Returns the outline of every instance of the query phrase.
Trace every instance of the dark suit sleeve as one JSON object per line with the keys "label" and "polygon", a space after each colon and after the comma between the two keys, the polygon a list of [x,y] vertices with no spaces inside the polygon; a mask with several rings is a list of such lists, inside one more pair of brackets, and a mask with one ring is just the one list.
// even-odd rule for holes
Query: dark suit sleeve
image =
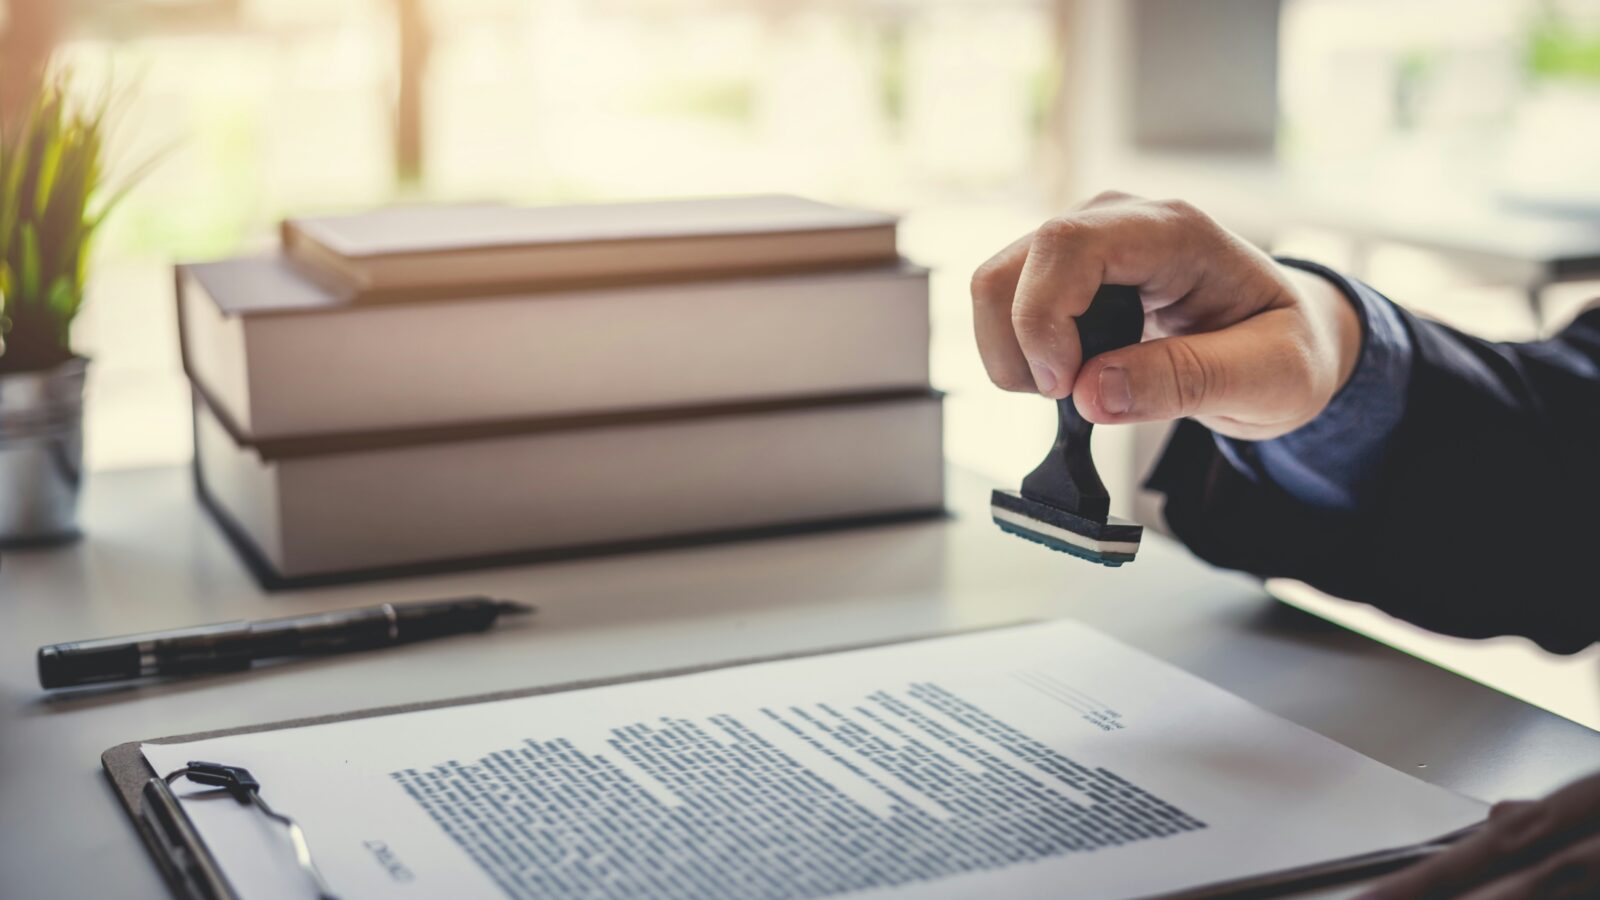
{"label": "dark suit sleeve", "polygon": [[1553,340],[1524,344],[1486,342],[1402,312],[1415,351],[1404,416],[1384,446],[1372,492],[1356,512],[1321,511],[1299,502],[1269,481],[1244,475],[1219,453],[1214,436],[1194,421],[1181,421],[1148,483],[1166,496],[1167,524],[1197,555],[1217,565],[1261,575],[1296,578],[1337,596],[1367,603],[1436,632],[1467,637],[1525,635],[1551,651],[1571,654],[1600,639],[1600,314],[1588,312]]}

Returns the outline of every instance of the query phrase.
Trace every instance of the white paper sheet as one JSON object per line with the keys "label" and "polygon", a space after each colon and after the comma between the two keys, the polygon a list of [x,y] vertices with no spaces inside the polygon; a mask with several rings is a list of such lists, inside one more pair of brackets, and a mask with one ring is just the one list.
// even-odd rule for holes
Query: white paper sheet
{"label": "white paper sheet", "polygon": [[[260,780],[269,803],[300,820],[321,870],[340,897],[821,896],[859,892],[934,897],[1124,897],[1149,895],[1419,843],[1481,820],[1484,806],[1402,774],[1081,626],[1057,622],[608,687],[142,749],[157,773],[197,759],[248,767]],[[229,799],[183,801],[235,888],[246,898],[306,896],[309,886],[296,869],[281,829]]]}

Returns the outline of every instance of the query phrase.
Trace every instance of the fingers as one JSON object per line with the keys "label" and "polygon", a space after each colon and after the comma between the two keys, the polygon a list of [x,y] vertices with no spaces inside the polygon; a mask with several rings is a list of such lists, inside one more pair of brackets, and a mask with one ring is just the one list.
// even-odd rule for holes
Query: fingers
{"label": "fingers", "polygon": [[[1103,283],[1137,286],[1146,312],[1146,336],[1187,335],[1216,331],[1292,305],[1294,292],[1270,259],[1182,201],[1148,201],[1108,191],[1008,246],[978,269],[972,279],[975,331],[982,359],[992,382],[1009,391],[1034,391],[1057,400],[1083,389],[1079,373],[1082,357],[1076,322]],[[1230,375],[1234,368],[1207,370],[1208,357],[1177,358],[1187,344],[1163,349],[1169,376],[1141,390],[1141,371],[1129,371],[1134,406],[1124,414],[1107,414],[1100,421],[1136,421],[1195,413],[1205,407],[1198,398],[1224,399],[1243,396],[1233,392],[1214,393],[1209,375]],[[1276,353],[1269,343],[1256,347],[1238,346],[1248,357]],[[1236,436],[1260,423],[1230,430]]]}
{"label": "fingers", "polygon": [[1011,308],[1019,277],[1033,237],[1032,232],[1015,241],[978,268],[971,279],[971,292],[974,310],[974,327],[980,354],[990,380],[1000,388],[1010,391],[1035,391],[1036,387],[1013,330]]}
{"label": "fingers", "polygon": [[1203,269],[1196,264],[1196,247],[1201,239],[1197,222],[1187,216],[1188,207],[1144,203],[1093,207],[1049,221],[1036,230],[1019,273],[1011,306],[1011,318],[1017,344],[1041,393],[1056,399],[1070,394],[1082,358],[1074,319],[1085,312],[1101,284],[1125,284],[1140,287],[1142,298],[1182,296],[1190,290]]}
{"label": "fingers", "polygon": [[1424,898],[1457,896],[1464,889],[1496,871],[1493,866],[1506,864],[1495,853],[1489,829],[1483,829],[1465,838],[1451,848],[1379,881],[1372,889],[1360,896],[1359,900],[1418,900]]}
{"label": "fingers", "polygon": [[1065,217],[1047,222],[1035,232],[1019,276],[1010,312],[1013,333],[1038,391],[1044,396],[1058,399],[1070,392],[1081,357],[1075,318],[1084,312],[1103,279],[1104,264],[1082,257],[1083,245],[1094,239],[1094,229],[1077,217]]}
{"label": "fingers", "polygon": [[[1556,860],[1588,859],[1583,854],[1600,828],[1600,773],[1575,782],[1539,802],[1510,804],[1490,817],[1486,826],[1447,851],[1383,880],[1366,896],[1371,900],[1394,900],[1423,897],[1455,897],[1472,887],[1526,867],[1529,877],[1569,877],[1571,872],[1553,873],[1546,868]],[[1540,854],[1548,854],[1546,861],[1538,862]]]}
{"label": "fingers", "polygon": [[1537,801],[1519,800],[1500,801],[1492,806],[1489,815],[1491,821],[1515,814],[1534,805]]}
{"label": "fingers", "polygon": [[1595,835],[1555,853],[1539,863],[1501,878],[1465,896],[1464,900],[1573,900],[1600,896],[1600,835]]}
{"label": "fingers", "polygon": [[1252,438],[1251,428],[1266,433],[1283,433],[1297,426],[1311,407],[1306,398],[1317,389],[1310,369],[1305,339],[1291,310],[1271,310],[1219,331],[1148,341],[1103,354],[1084,364],[1072,393],[1081,414],[1098,425],[1185,418],[1230,420],[1229,432],[1242,438]]}
{"label": "fingers", "polygon": [[1600,829],[1600,771],[1592,775],[1569,784],[1543,800],[1529,805],[1530,809],[1519,814],[1526,816],[1532,807],[1545,807],[1549,809],[1548,819],[1539,821],[1540,829],[1547,833],[1559,833],[1575,828]]}

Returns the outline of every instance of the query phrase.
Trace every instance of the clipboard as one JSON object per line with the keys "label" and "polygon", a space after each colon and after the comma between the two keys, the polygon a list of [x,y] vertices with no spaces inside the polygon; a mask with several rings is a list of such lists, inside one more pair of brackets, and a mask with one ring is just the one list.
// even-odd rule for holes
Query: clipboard
{"label": "clipboard", "polygon": [[[485,693],[457,698],[370,708],[364,710],[127,742],[109,748],[101,756],[104,773],[175,897],[185,900],[237,900],[238,896],[174,795],[156,787],[167,773],[155,773],[141,751],[142,743],[183,743],[213,738],[296,728],[654,680],[786,660],[822,656],[931,639],[1018,627],[1034,623],[1027,621],[985,627],[668,669],[644,673]],[[1144,898],[1148,900],[1212,900],[1274,897],[1381,875],[1436,854],[1479,828],[1470,826],[1428,842],[1242,878]]]}

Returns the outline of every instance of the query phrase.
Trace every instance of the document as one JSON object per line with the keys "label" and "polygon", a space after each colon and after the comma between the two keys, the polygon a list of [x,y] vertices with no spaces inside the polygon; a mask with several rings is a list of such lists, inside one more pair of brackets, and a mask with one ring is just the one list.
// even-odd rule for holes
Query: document
{"label": "document", "polygon": [[[141,748],[158,774],[196,759],[248,767],[274,808],[299,820],[320,870],[339,897],[807,898],[836,896],[975,897],[1139,897],[1156,895],[1426,842],[1482,820],[1485,806],[1389,768],[1080,625],[1052,622],[589,689]],[[185,808],[235,888],[245,899],[308,895],[283,829],[251,809],[179,781]]]}

